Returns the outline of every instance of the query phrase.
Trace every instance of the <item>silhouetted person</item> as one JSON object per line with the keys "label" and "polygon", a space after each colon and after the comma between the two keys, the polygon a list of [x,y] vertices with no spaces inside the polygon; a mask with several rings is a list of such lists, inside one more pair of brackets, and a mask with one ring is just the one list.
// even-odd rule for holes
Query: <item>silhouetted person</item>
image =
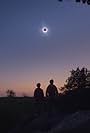
{"label": "silhouetted person", "polygon": [[54,80],[50,80],[50,83],[46,90],[46,97],[53,97],[58,96],[58,92],[57,88],[54,84]]}
{"label": "silhouetted person", "polygon": [[56,105],[57,101],[58,91],[56,86],[54,84],[54,80],[50,80],[50,84],[48,86],[46,90],[46,97],[48,97],[47,102],[47,110],[48,110],[50,114],[48,115],[51,115],[51,111],[52,112],[56,110],[56,107],[57,103]]}
{"label": "silhouetted person", "polygon": [[43,90],[40,88],[41,84],[39,83],[37,83],[37,87],[34,92],[34,98],[38,100],[42,99],[44,96]]}
{"label": "silhouetted person", "polygon": [[35,105],[36,111],[35,109],[36,114],[40,114],[44,109],[44,94],[42,89],[40,88],[41,84],[39,83],[37,83],[37,87],[34,92]]}

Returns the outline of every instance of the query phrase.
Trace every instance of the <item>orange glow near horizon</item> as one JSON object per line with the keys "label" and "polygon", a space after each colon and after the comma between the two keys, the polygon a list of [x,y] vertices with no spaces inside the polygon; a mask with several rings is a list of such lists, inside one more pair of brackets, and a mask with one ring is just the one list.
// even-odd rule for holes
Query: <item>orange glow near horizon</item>
{"label": "orange glow near horizon", "polygon": [[[62,65],[60,69],[59,68],[60,66],[57,65],[51,68],[48,68],[48,71],[47,68],[42,68],[44,67],[39,68],[37,65],[37,70],[35,66],[35,69],[34,67],[32,73],[28,68],[27,70],[25,69],[21,70],[23,69],[18,69],[18,70],[17,72],[15,68],[15,72],[14,70],[13,72],[10,68],[10,71],[6,71],[3,73],[1,73],[0,84],[0,89],[1,87],[0,91],[4,93],[5,93],[7,89],[11,89],[15,91],[17,95],[22,95],[24,92],[26,95],[33,96],[34,89],[36,88],[36,84],[39,82],[41,83],[41,87],[43,90],[45,94],[46,88],[48,86],[49,82],[50,79],[54,79],[55,82],[54,82],[57,87],[59,92],[60,92],[59,89],[61,87],[65,84],[65,82],[68,77],[70,73],[70,70],[75,69],[75,64],[71,65],[70,67],[68,66],[62,67]],[[68,69],[69,68],[71,69]]]}
{"label": "orange glow near horizon", "polygon": [[[49,73],[48,75],[44,73],[39,74],[35,73],[37,74],[33,74],[35,75],[31,77],[33,78],[31,78],[28,73],[28,75],[23,75],[23,74],[20,76],[16,75],[18,76],[12,78],[11,76],[10,79],[9,79],[0,83],[0,86],[1,90],[5,92],[7,89],[13,89],[17,94],[18,96],[19,92],[21,94],[22,92],[22,94],[24,93],[28,95],[33,96],[33,92],[36,87],[36,85],[39,81],[41,83],[41,87],[43,90],[45,94],[46,87],[48,86],[49,82],[50,79],[54,79],[54,84],[58,87],[56,88],[60,88],[64,84],[66,79],[66,75],[65,75],[62,73],[55,74],[53,73],[54,74]],[[7,79],[7,77],[5,78]],[[41,76],[42,75],[44,76]],[[59,89],[58,90],[59,92]]]}
{"label": "orange glow near horizon", "polygon": [[[32,81],[34,82],[30,82],[24,83],[26,82],[15,84],[9,82],[7,86],[7,84],[1,84],[0,88],[2,89],[0,90],[5,92],[7,89],[12,89],[13,90],[18,94],[19,93],[23,93],[21,94],[26,93],[27,95],[31,95],[32,97],[34,89],[36,88],[36,84],[39,82],[36,81]],[[49,80],[45,81],[40,81],[41,85],[41,87],[45,93],[45,91],[47,86],[48,86],[49,82]],[[63,86],[64,82],[63,84],[63,80],[62,83],[60,79],[60,82],[55,80],[55,86],[56,84],[57,88],[61,88],[59,87]]]}

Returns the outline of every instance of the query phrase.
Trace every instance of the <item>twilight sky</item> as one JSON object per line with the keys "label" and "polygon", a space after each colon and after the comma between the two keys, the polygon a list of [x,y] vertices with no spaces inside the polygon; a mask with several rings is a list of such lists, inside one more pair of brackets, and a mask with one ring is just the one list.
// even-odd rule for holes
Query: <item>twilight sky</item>
{"label": "twilight sky", "polygon": [[[4,92],[7,88],[11,88],[19,94],[19,93],[23,92],[29,95],[33,95],[33,90],[35,87],[37,82],[41,82],[43,90],[45,91],[47,86],[50,79],[53,78],[58,88],[62,86],[69,75],[69,71],[73,68],[86,66],[89,70],[90,66],[90,58],[89,60],[90,54],[90,5],[78,4],[73,0],[70,1],[64,0],[64,2],[58,2],[58,0],[0,0],[0,88],[1,88],[0,92]],[[48,34],[44,35],[41,31],[42,26],[47,26],[49,30]]]}

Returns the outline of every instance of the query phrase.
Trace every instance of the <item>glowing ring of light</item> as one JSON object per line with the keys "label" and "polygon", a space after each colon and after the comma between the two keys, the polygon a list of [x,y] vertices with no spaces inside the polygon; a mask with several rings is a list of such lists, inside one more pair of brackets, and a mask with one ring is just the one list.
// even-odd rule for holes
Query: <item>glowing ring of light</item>
{"label": "glowing ring of light", "polygon": [[43,33],[47,33],[48,32],[48,28],[47,27],[43,27],[42,30]]}

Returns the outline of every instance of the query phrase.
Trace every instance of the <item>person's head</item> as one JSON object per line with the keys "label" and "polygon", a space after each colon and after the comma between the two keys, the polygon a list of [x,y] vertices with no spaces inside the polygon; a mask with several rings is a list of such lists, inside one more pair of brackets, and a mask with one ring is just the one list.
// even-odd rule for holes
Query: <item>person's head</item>
{"label": "person's head", "polygon": [[51,86],[52,84],[53,86],[54,81],[52,78],[50,81]]}
{"label": "person's head", "polygon": [[41,84],[39,83],[37,83],[37,87],[40,88]]}

